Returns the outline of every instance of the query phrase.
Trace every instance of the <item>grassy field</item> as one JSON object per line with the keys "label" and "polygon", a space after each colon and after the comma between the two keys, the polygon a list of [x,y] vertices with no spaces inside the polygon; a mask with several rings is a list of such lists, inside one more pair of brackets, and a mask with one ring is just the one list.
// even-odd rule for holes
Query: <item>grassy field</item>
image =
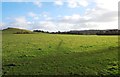
{"label": "grassy field", "polygon": [[7,32],[7,34],[3,32],[2,42],[4,43],[2,44],[3,50],[2,54],[3,58],[3,74],[6,75],[100,75],[117,75],[118,73],[118,36],[106,36],[86,35],[68,35],[48,34],[41,33],[35,34],[9,34],[9,32]]}

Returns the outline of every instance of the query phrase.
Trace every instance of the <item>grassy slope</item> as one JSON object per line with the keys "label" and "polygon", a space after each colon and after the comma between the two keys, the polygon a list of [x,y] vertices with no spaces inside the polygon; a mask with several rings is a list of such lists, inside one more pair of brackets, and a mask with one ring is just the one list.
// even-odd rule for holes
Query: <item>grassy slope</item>
{"label": "grassy slope", "polygon": [[15,34],[9,35],[3,34],[3,74],[12,75],[58,75],[104,75],[114,75],[118,74],[118,48],[117,50],[118,44],[118,40],[117,36],[91,36],[69,35],[62,35],[42,34]]}
{"label": "grassy slope", "polygon": [[19,32],[26,32],[33,33],[33,32],[28,30],[15,28],[6,28],[8,29],[4,29],[3,32],[2,30],[3,34],[13,34]]}

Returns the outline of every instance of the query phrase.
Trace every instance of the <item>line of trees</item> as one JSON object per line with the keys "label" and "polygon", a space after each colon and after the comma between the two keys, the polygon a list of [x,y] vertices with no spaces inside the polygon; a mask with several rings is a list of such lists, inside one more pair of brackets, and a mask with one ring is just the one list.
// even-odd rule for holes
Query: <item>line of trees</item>
{"label": "line of trees", "polygon": [[37,32],[44,33],[50,33],[48,31],[38,30],[33,30],[33,32]]}
{"label": "line of trees", "polygon": [[32,34],[34,32],[29,32],[25,31],[27,32],[21,31],[22,32],[18,31],[20,32],[16,32],[13,34]]}
{"label": "line of trees", "polygon": [[120,35],[120,30],[105,30],[107,31],[103,30],[105,31],[101,31],[96,34],[98,35]]}
{"label": "line of trees", "polygon": [[57,31],[59,32],[51,32],[40,30],[35,30],[32,32],[39,32],[44,33],[57,34],[71,34],[84,35],[120,35],[120,30],[116,29],[113,29],[109,30],[79,30],[81,31],[75,30],[63,32]]}

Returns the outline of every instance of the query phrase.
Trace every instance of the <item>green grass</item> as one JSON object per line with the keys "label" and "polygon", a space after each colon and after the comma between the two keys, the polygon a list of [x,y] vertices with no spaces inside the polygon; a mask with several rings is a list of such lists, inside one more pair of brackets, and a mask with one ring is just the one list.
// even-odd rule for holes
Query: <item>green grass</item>
{"label": "green grass", "polygon": [[3,74],[6,75],[100,75],[117,75],[118,73],[118,36],[105,36],[85,35],[63,35],[45,34],[41,33],[37,34],[5,34],[4,32],[2,40],[3,44],[2,46],[3,48],[3,54],[2,52],[3,60]]}
{"label": "green grass", "polygon": [[25,32],[29,33],[33,33],[33,32],[28,30],[15,28],[8,28],[3,30],[3,34],[14,34],[18,32],[22,32],[21,33]]}

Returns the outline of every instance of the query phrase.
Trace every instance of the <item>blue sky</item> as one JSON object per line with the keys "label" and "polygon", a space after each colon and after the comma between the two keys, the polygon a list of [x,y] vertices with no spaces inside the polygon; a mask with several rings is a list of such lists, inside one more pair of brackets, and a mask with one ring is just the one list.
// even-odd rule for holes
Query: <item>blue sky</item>
{"label": "blue sky", "polygon": [[[112,9],[110,10],[107,6],[101,7],[103,6],[97,6],[99,5],[98,0],[88,1],[90,0],[77,0],[81,2],[78,2],[74,0],[73,0],[70,2],[65,2],[62,0],[58,0],[55,2],[35,2],[4,2],[0,3],[1,6],[2,4],[2,15],[0,19],[2,19],[2,24],[3,24],[1,28],[11,27],[15,27],[28,29],[32,30],[36,29],[40,29],[50,31],[58,31],[58,30],[62,31],[78,29],[101,29],[104,28],[99,26],[102,24],[102,25],[105,24],[105,26],[107,21],[107,23],[115,20],[112,19],[114,18],[115,18],[116,13],[116,10]],[[109,18],[109,21],[107,19],[103,21],[102,20],[107,13],[115,13],[114,17],[112,16],[110,20]],[[108,3],[104,3],[104,5],[110,4]],[[112,26],[111,26],[110,28],[117,28]],[[115,22],[111,23],[115,25],[116,25]],[[103,27],[106,29],[108,27]],[[98,13],[102,12],[101,13],[101,14]],[[98,24],[97,25],[97,26],[94,25]],[[103,13],[103,17],[102,15]],[[98,25],[99,23],[100,25]],[[60,26],[57,26],[58,25]]]}
{"label": "blue sky", "polygon": [[[8,22],[10,21],[5,19],[8,17],[11,17],[9,18],[14,17],[27,15],[29,12],[33,12],[37,14],[40,14],[44,12],[48,12],[53,18],[57,18],[55,17],[59,15],[63,16],[67,15],[71,15],[75,13],[75,14],[79,14],[83,15],[85,12],[86,8],[80,7],[72,9],[74,8],[71,8],[67,7],[66,2],[65,3],[62,7],[54,5],[54,3],[52,2],[42,2],[42,7],[40,8],[36,6],[31,2],[3,2],[2,4],[2,8],[3,10],[2,11],[3,15],[2,13],[3,19],[2,17],[3,21],[4,22]],[[95,4],[91,4],[93,5],[88,7],[90,8],[94,8],[95,6]]]}

